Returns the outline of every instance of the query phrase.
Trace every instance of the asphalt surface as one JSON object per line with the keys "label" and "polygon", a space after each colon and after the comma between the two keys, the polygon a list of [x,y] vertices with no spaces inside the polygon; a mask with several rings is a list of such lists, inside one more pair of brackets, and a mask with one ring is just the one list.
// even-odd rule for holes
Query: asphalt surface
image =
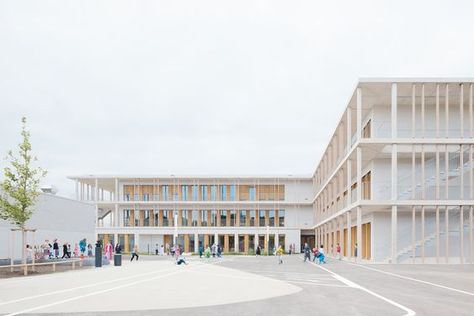
{"label": "asphalt surface", "polygon": [[[332,259],[322,266],[302,261],[301,255],[284,256],[284,263],[279,265],[275,257],[251,257],[237,256],[206,260],[193,258],[186,267],[177,267],[168,259],[149,257],[133,265],[127,262],[123,267],[110,267],[100,273],[109,275],[109,280],[99,280],[108,284],[90,284],[87,289],[80,289],[87,277],[97,278],[94,272],[78,271],[56,274],[45,281],[33,276],[26,281],[11,282],[4,285],[0,280],[0,315],[13,315],[17,312],[26,311],[23,315],[180,315],[337,315],[474,315],[474,265],[358,265]],[[54,283],[66,280],[65,293],[49,294],[56,290]],[[31,297],[39,294],[45,296],[25,300],[17,303],[8,303],[22,297]],[[122,276],[126,280],[114,281]],[[37,288],[39,281],[43,288]]]}

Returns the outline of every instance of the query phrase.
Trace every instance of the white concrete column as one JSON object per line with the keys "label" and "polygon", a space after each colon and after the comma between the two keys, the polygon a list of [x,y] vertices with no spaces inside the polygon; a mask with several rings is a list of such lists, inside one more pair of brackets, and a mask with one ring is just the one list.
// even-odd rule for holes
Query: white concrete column
{"label": "white concrete column", "polygon": [[448,263],[449,261],[449,211],[448,206],[446,206],[445,211],[445,262]]}
{"label": "white concrete column", "polygon": [[[113,245],[115,250],[115,245],[117,244],[118,240],[118,233],[114,233],[114,244]],[[123,248],[123,245],[122,246]]]}
{"label": "white concrete column", "polygon": [[464,108],[463,110],[464,102],[464,86],[461,82],[460,87],[460,137],[463,138],[464,138]]}
{"label": "white concrete column", "polygon": [[356,160],[357,170],[356,168],[357,176],[357,192],[356,190],[357,196],[357,201],[361,201],[362,199],[362,150],[360,146],[358,146],[356,150]]}
{"label": "white concrete column", "polygon": [[[217,245],[219,241],[218,239],[218,235],[216,232],[214,235],[214,243]],[[222,244],[221,246],[223,246]]]}
{"label": "white concrete column", "polygon": [[398,159],[397,144],[392,144],[391,157],[391,199],[392,201],[396,201],[398,197],[398,165],[397,167]]}
{"label": "white concrete column", "polygon": [[422,264],[426,263],[425,262],[425,206],[422,206],[421,211],[421,254]]}
{"label": "white concrete column", "polygon": [[115,183],[114,188],[114,200],[117,202],[122,199],[120,198],[119,197],[119,189],[118,180],[116,177],[114,180]]}
{"label": "white concrete column", "polygon": [[352,163],[351,159],[347,159],[347,163],[346,161],[347,167],[347,205],[349,206],[351,203],[351,190],[352,176],[352,172],[351,167],[352,169]]}
{"label": "white concrete column", "polygon": [[239,235],[238,234],[234,234],[234,250],[235,252],[239,252],[239,239],[238,241],[239,237],[238,239]]}
{"label": "white concrete column", "polygon": [[194,252],[197,253],[199,252],[199,237],[198,233],[195,233],[194,236]]}
{"label": "white concrete column", "polygon": [[347,219],[347,246],[346,244],[347,250],[347,257],[350,258],[352,257],[352,242],[351,238],[352,236],[351,232],[352,222],[351,211],[349,211],[346,213]]}
{"label": "white concrete column", "polygon": [[[259,242],[258,238],[259,240],[258,234],[255,234],[254,237],[254,248],[256,252],[256,250]],[[257,215],[258,217],[258,214]]]}
{"label": "white concrete column", "polygon": [[356,99],[356,113],[357,127],[356,125],[357,131],[357,138],[359,141],[362,137],[362,97],[361,88],[357,88],[356,93],[357,94]]}
{"label": "white concrete column", "polygon": [[119,212],[118,205],[117,203],[113,206],[115,206],[113,218],[114,221],[113,226],[115,227],[119,227]]}
{"label": "white concrete column", "polygon": [[426,85],[422,84],[421,99],[421,126],[422,134],[421,132],[422,138],[424,138],[426,137],[425,130],[425,86]]}
{"label": "white concrete column", "polygon": [[416,207],[414,206],[412,206],[412,246],[411,244],[412,250],[412,263],[415,263],[416,251]]}
{"label": "white concrete column", "polygon": [[393,138],[397,138],[397,85],[396,83],[392,83],[391,96],[391,137]]}
{"label": "white concrete column", "polygon": [[362,258],[362,249],[363,245],[362,240],[362,215],[361,208],[362,207],[358,206],[356,215],[358,216],[356,217],[357,223],[357,227],[356,231],[357,237],[357,260],[359,260],[359,262]]}
{"label": "white concrete column", "polygon": [[440,94],[440,87],[438,83],[436,86],[436,105],[435,116],[435,120],[436,138],[439,138],[440,134],[440,112],[439,114],[440,106],[439,98]]}
{"label": "white concrete column", "polygon": [[351,109],[352,108],[348,107],[346,113],[346,117],[347,123],[346,127],[347,147],[347,153],[349,153],[351,148],[352,142],[352,130],[351,132],[352,126],[352,116]]}
{"label": "white concrete column", "polygon": [[464,214],[463,210],[464,211],[462,204],[460,207],[460,224],[459,222],[460,230],[460,263],[463,264],[464,262],[464,220],[463,218]]}
{"label": "white concrete column", "polygon": [[449,136],[449,84],[446,84],[445,99],[445,137],[448,138]]}
{"label": "white concrete column", "polygon": [[99,201],[99,191],[98,184],[98,180],[96,177],[95,181],[94,190],[94,201]]}
{"label": "white concrete column", "polygon": [[436,206],[436,217],[435,221],[436,221],[435,225],[436,243],[436,262],[439,263],[440,249],[440,215],[439,206]]}
{"label": "white concrete column", "polygon": [[78,181],[76,178],[75,183],[75,196],[76,200],[79,200],[79,190],[78,185]]}
{"label": "white concrete column", "polygon": [[391,215],[391,263],[397,263],[397,237],[398,239],[397,232],[397,206],[393,205],[392,204]]}
{"label": "white concrete column", "polygon": [[274,236],[275,240],[275,249],[278,249],[279,245],[279,243],[278,236],[279,238],[278,234],[275,234],[275,238]]}
{"label": "white concrete column", "polygon": [[411,121],[412,129],[412,138],[415,138],[416,136],[416,86],[414,83],[412,86],[412,123]]}
{"label": "white concrete column", "polygon": [[[135,233],[134,236],[134,245],[137,245],[139,248],[140,235],[137,233]],[[143,252],[143,249],[139,249],[141,248],[137,249],[140,251],[138,252]]]}

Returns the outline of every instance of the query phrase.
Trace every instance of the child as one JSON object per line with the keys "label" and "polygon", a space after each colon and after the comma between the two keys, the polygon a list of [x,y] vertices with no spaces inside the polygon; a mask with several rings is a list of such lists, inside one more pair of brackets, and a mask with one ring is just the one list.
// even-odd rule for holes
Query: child
{"label": "child", "polygon": [[276,251],[277,257],[278,255],[278,260],[279,264],[282,264],[283,263],[282,256],[284,253],[284,251],[281,245],[280,245]]}

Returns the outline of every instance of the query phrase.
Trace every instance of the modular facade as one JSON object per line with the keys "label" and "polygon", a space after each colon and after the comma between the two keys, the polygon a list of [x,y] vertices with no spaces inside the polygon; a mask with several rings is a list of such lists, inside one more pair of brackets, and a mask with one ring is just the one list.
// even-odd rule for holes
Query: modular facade
{"label": "modular facade", "polygon": [[225,252],[252,253],[258,244],[268,251],[282,244],[287,252],[292,244],[299,252],[303,243],[308,242],[311,247],[323,244],[330,256],[334,254],[339,243],[343,257],[351,260],[398,263],[472,263],[474,258],[473,235],[473,204],[474,200],[473,147],[474,124],[473,119],[473,79],[436,79],[432,78],[404,79],[359,79],[319,163],[312,176],[222,176],[218,177],[152,176],[71,176],[76,182],[76,194],[79,200],[89,200],[95,202],[97,215],[97,235],[106,240],[120,240],[128,251],[136,243],[142,251],[152,251],[156,245],[177,243],[184,246],[185,251],[197,251],[199,245],[221,244]]}

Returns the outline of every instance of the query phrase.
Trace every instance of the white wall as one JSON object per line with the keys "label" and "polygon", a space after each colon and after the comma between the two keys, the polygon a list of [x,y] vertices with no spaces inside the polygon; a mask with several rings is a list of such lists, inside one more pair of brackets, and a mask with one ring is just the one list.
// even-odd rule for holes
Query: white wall
{"label": "white wall", "polygon": [[[49,194],[41,194],[39,198],[32,217],[27,223],[27,228],[37,229],[36,236],[36,244],[39,245],[46,239],[51,241],[57,237],[61,245],[65,241],[69,242],[74,249],[74,243],[78,243],[80,239],[85,238],[93,245],[95,242],[95,206],[91,204],[77,201]],[[9,258],[10,254],[9,243],[11,234],[10,230],[13,226],[6,221],[0,220],[0,258]],[[21,234],[17,233],[16,237],[15,258],[21,258]],[[30,236],[28,243],[32,244],[33,242]]]}

